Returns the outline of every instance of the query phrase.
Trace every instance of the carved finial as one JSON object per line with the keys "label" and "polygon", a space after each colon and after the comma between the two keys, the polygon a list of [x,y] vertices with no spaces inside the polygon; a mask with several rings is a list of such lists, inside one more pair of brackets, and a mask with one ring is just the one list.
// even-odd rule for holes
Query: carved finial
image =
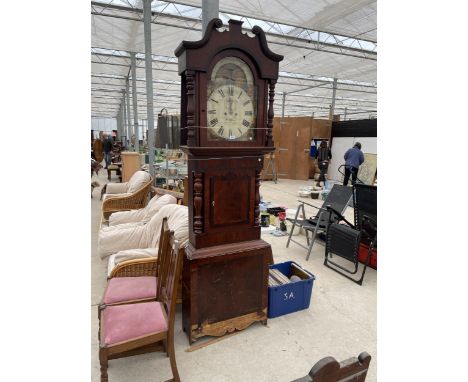
{"label": "carved finial", "polygon": [[242,33],[242,27],[243,21],[231,19],[228,21],[229,27],[229,31],[232,32]]}
{"label": "carved finial", "polygon": [[217,18],[213,19],[212,19],[208,25],[209,28],[211,26],[212,29],[218,29],[222,27],[223,25],[223,23],[221,19]]}

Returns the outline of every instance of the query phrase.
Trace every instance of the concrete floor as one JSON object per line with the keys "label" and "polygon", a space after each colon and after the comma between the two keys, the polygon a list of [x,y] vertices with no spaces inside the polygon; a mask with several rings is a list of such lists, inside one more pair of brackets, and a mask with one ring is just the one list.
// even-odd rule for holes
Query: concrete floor
{"label": "concrete floor", "polygon": [[[333,356],[339,361],[366,351],[373,357],[366,382],[376,382],[377,355],[376,350],[376,293],[377,275],[375,270],[368,268],[362,287],[323,266],[324,246],[315,244],[309,261],[305,261],[305,249],[291,243],[290,248],[286,248],[287,237],[275,237],[267,233],[261,237],[272,246],[275,263],[294,260],[316,276],[310,308],[305,310],[268,320],[267,328],[257,323],[236,335],[192,352],[185,352],[189,346],[187,338],[181,327],[181,311],[179,305],[176,317],[175,349],[179,372],[183,382],[288,382],[305,375],[318,360],[326,356]],[[98,328],[97,309],[106,281],[106,262],[101,261],[97,253],[97,236],[100,218],[100,189],[95,189],[92,201],[92,241],[91,260],[92,272],[91,319],[92,323],[91,344],[92,382],[100,381],[97,332]],[[165,381],[171,377],[169,359],[162,353],[153,353],[109,361],[109,382]],[[297,191],[300,186],[311,185],[311,181],[279,180],[277,185],[270,181],[261,183],[261,194],[263,199],[291,208],[297,208]],[[102,184],[106,184],[105,171],[101,170],[98,180]],[[321,201],[308,199],[312,204],[321,205]],[[349,207],[347,212],[352,220],[352,211]],[[305,240],[305,236],[297,236],[301,240]]]}

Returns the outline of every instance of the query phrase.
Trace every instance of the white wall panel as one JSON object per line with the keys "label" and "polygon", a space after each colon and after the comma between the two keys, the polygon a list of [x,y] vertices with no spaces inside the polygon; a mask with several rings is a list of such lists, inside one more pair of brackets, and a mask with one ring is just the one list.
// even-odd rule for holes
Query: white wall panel
{"label": "white wall panel", "polygon": [[344,163],[344,157],[343,159],[344,154],[349,148],[353,146],[354,142],[354,137],[336,137],[338,138],[333,138],[331,150],[332,152],[332,157],[330,165],[329,164],[328,175],[329,179],[337,181],[342,181],[343,176],[338,172],[338,167]]}
{"label": "white wall panel", "polygon": [[350,148],[353,147],[355,142],[360,142],[362,146],[363,153],[368,153],[377,154],[377,138],[373,137],[337,137],[333,138],[332,145],[332,159],[328,171],[328,176],[330,180],[338,181],[342,181],[343,175],[338,172],[338,167],[345,163],[344,156],[345,152]]}

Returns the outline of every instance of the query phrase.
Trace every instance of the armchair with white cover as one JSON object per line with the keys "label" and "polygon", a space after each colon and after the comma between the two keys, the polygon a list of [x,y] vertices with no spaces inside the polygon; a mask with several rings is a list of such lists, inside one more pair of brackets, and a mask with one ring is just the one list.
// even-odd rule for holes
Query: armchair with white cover
{"label": "armchair with white cover", "polygon": [[106,188],[106,192],[103,196],[102,209],[102,221],[107,222],[111,214],[120,211],[125,211],[139,209],[145,207],[150,189],[153,182],[153,179],[149,173],[142,171],[137,171],[131,177],[128,182],[120,183],[107,183]]}
{"label": "armchair with white cover", "polygon": [[103,260],[107,258],[108,264],[108,277],[112,277],[129,271],[124,269],[129,266],[140,268],[138,274],[146,273],[149,276],[156,268],[159,240],[162,222],[165,217],[167,221],[170,230],[174,232],[174,237],[180,243],[180,247],[184,248],[188,242],[189,231],[188,218],[188,207],[176,204],[167,204],[161,208],[147,223],[136,222],[126,223],[102,228],[99,233],[98,242],[98,253]]}
{"label": "armchair with white cover", "polygon": [[124,211],[120,211],[112,213],[109,218],[109,226],[115,226],[124,224],[129,223],[135,223],[144,224],[148,222],[163,206],[170,204],[177,204],[177,199],[173,196],[168,194],[166,195],[156,195],[152,198],[151,198],[146,207],[140,209],[134,210]]}

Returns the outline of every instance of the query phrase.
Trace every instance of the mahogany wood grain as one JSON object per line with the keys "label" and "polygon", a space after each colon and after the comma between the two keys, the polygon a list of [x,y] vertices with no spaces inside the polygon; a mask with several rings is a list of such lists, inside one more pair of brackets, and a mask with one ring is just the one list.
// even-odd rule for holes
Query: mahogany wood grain
{"label": "mahogany wood grain", "polygon": [[[251,37],[242,32],[242,21],[230,20],[228,31],[217,31],[223,25],[221,19],[214,19],[209,24],[203,38],[198,41],[183,41],[176,50],[181,78],[181,125],[187,133],[181,136],[181,148],[188,158],[188,186],[186,190],[189,213],[189,242],[184,260],[183,273],[183,328],[191,342],[205,335],[216,336],[245,328],[256,321],[266,322],[268,271],[268,264],[272,262],[271,246],[260,239],[259,210],[260,173],[263,167],[264,155],[274,150],[273,133],[274,118],[273,107],[279,64],[283,57],[272,52],[268,47],[264,32],[258,27],[253,28]],[[256,124],[252,140],[208,140],[207,123],[207,90],[212,71],[218,61],[227,57],[235,57],[243,61],[251,71],[257,94]]]}

